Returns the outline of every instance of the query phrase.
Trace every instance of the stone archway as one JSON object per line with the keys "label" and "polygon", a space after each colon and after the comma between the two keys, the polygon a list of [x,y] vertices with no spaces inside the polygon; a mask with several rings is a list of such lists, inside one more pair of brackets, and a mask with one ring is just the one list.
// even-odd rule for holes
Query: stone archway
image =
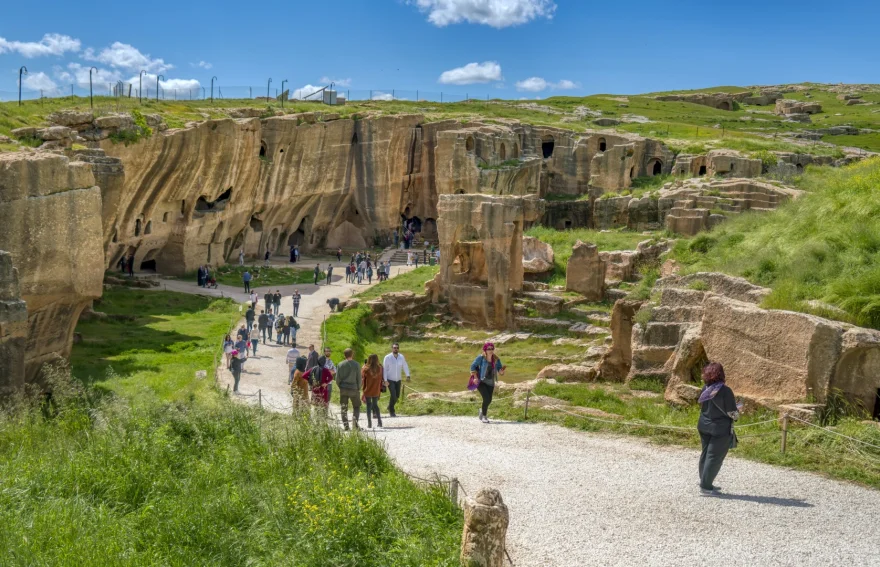
{"label": "stone archway", "polygon": [[598,141],[598,148],[599,152],[605,152],[607,148],[607,142],[605,138],[599,138]]}
{"label": "stone archway", "polygon": [[648,164],[647,170],[651,176],[661,175],[663,165],[661,160],[655,158],[650,160]]}
{"label": "stone archway", "polygon": [[555,147],[555,141],[553,137],[549,135],[546,135],[542,137],[541,143],[542,155],[545,160],[553,156],[552,155]]}

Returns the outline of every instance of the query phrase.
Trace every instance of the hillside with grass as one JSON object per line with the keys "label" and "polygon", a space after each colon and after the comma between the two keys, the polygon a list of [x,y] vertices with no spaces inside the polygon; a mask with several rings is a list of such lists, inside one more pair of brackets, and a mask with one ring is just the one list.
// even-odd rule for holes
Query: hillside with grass
{"label": "hillside with grass", "polygon": [[797,183],[808,194],[769,213],[737,215],[710,232],[677,243],[673,253],[686,272],[717,271],[744,277],[757,284],[770,287],[773,291],[764,302],[765,307],[808,312],[880,330],[880,158],[874,158],[843,168],[809,168]]}
{"label": "hillside with grass", "polygon": [[[128,98],[95,97],[95,112],[101,114],[139,109],[143,114],[154,113],[161,114],[170,128],[182,128],[189,122],[228,117],[229,108],[250,107],[260,109],[266,118],[276,113],[321,112],[356,118],[372,115],[423,114],[428,121],[455,119],[462,121],[482,120],[487,121],[518,120],[529,124],[553,126],[575,131],[599,127],[592,122],[598,117],[620,120],[612,129],[661,139],[677,152],[724,148],[748,151],[774,150],[840,156],[842,146],[880,152],[880,133],[868,131],[852,135],[822,137],[822,143],[786,138],[790,134],[841,125],[870,130],[880,128],[880,85],[855,85],[866,104],[850,105],[836,97],[846,86],[805,83],[793,86],[798,90],[785,93],[786,98],[822,103],[823,112],[812,116],[812,123],[791,122],[773,113],[774,105],[761,106],[739,105],[735,110],[725,111],[688,102],[655,100],[656,93],[633,95],[598,94],[582,97],[552,97],[538,101],[484,100],[445,103],[407,100],[379,101],[349,101],[343,106],[328,106],[315,102],[290,101],[285,104],[247,99],[226,99],[181,101]],[[15,102],[0,103],[0,135],[9,135],[14,128],[44,125],[46,116],[58,110],[90,108],[87,98],[64,97],[25,102],[21,107]],[[758,88],[726,86],[675,93],[739,92]],[[14,144],[0,144],[0,151],[18,149]]]}
{"label": "hillside with grass", "polygon": [[214,385],[212,365],[221,358],[220,340],[241,313],[231,300],[157,291],[110,289],[95,306],[97,314],[76,326],[81,339],[73,348],[70,370],[61,367],[50,373],[48,387],[53,396],[23,395],[0,409],[0,547],[4,565],[319,565],[362,566],[457,566],[462,527],[462,512],[439,485],[417,486],[396,467],[380,445],[364,436],[349,434],[308,414],[280,415],[235,403]]}

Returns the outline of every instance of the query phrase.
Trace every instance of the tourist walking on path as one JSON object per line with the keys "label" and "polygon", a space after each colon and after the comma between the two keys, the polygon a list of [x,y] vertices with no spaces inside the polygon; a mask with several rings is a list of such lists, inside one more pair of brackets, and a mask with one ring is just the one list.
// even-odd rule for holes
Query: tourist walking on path
{"label": "tourist walking on path", "polygon": [[270,290],[265,293],[263,298],[264,300],[265,308],[268,313],[272,313],[274,308],[274,293],[273,295]]}
{"label": "tourist walking on path", "polygon": [[354,429],[359,429],[359,418],[361,402],[361,370],[359,364],[352,359],[354,351],[350,348],[346,348],[343,354],[345,359],[338,367],[336,375],[336,381],[339,387],[341,414],[343,426],[345,430],[349,430],[348,409],[349,401],[351,402],[353,410],[353,425]]}
{"label": "tourist walking on path", "polygon": [[280,290],[276,288],[276,292],[272,296],[272,301],[274,305],[274,309],[275,313],[278,313],[280,309],[282,297]]}
{"label": "tourist walking on path", "polygon": [[302,356],[297,356],[292,365],[290,373],[289,382],[293,405],[294,410],[300,410],[308,403],[309,397],[309,382],[304,378],[306,358]]}
{"label": "tourist walking on path", "polygon": [[407,382],[411,380],[410,370],[403,354],[399,352],[399,343],[393,343],[392,348],[392,352],[385,356],[383,362],[384,378],[388,385],[390,399],[388,409],[390,417],[396,417],[395,405],[401,394],[401,373],[405,374]]}
{"label": "tourist walking on path", "polygon": [[282,325],[282,340],[281,344],[288,345],[289,341],[290,333],[290,323],[291,317],[284,317]]}
{"label": "tourist walking on path", "polygon": [[720,490],[713,484],[727,454],[729,449],[736,446],[736,438],[732,424],[739,418],[742,405],[737,403],[733,391],[725,383],[725,374],[721,363],[709,363],[702,369],[702,378],[705,385],[698,400],[701,406],[697,428],[701,439],[702,450],[699,462],[700,488],[702,495],[710,495]]}
{"label": "tourist walking on path", "polygon": [[318,367],[319,355],[315,349],[314,344],[309,344],[308,348],[306,369],[307,371],[316,366]]}
{"label": "tourist walking on path", "polygon": [[242,275],[242,280],[244,285],[244,289],[245,293],[250,293],[250,284],[252,277],[249,271],[246,270]]}
{"label": "tourist walking on path", "polygon": [[258,303],[259,297],[259,296],[256,290],[252,290],[250,294],[249,293],[249,297],[251,304],[252,309],[256,309]]}
{"label": "tourist walking on path", "polygon": [[276,344],[281,345],[283,338],[283,327],[286,321],[286,318],[283,313],[279,313],[278,317],[277,317],[275,322],[276,340]]}
{"label": "tourist walking on path", "polygon": [[328,264],[326,277],[326,281],[327,285],[331,284],[332,273],[333,267],[331,264]]}
{"label": "tourist walking on path", "polygon": [[257,326],[255,323],[252,327],[252,331],[250,335],[250,343],[252,351],[253,356],[256,357],[257,347],[259,340],[259,334],[257,330]]}
{"label": "tourist walking on path", "polygon": [[321,265],[317,264],[314,270],[314,283],[316,286],[320,284],[318,282],[320,275],[320,266]]}
{"label": "tourist walking on path", "polygon": [[[295,346],[290,348],[287,352],[286,357],[286,364],[287,362],[289,372],[292,373],[296,359],[300,357],[300,352]],[[305,371],[305,366],[302,370]]]}
{"label": "tourist walking on path", "polygon": [[231,363],[232,353],[234,349],[234,342],[229,334],[227,334],[224,340],[223,345],[223,349],[225,357],[226,368],[230,370]]}
{"label": "tourist walking on path", "polygon": [[337,248],[336,254],[338,263],[339,262],[341,262],[342,250],[341,248]]}
{"label": "tourist walking on path", "polygon": [[127,261],[127,269],[129,277],[133,277],[134,275],[133,267],[134,265],[134,254],[130,254]]}
{"label": "tourist walking on path", "polygon": [[264,343],[267,339],[267,330],[269,326],[269,316],[265,312],[265,310],[261,310],[258,319],[258,327]]}
{"label": "tourist walking on path", "polygon": [[273,340],[272,334],[275,327],[276,318],[275,314],[270,312],[267,317],[268,317],[267,327],[268,331],[268,340],[271,341]]}
{"label": "tourist walking on path", "polygon": [[372,428],[372,418],[375,417],[378,427],[382,428],[382,422],[378,404],[383,385],[386,385],[384,379],[383,367],[379,363],[379,359],[377,354],[371,354],[361,371],[363,392],[364,399],[366,403],[367,418],[368,428]]}
{"label": "tourist walking on path", "polygon": [[289,262],[291,263],[295,263],[296,259],[295,248],[294,246],[291,246],[289,250]]}
{"label": "tourist walking on path", "polygon": [[290,343],[292,347],[296,347],[296,342],[297,332],[300,326],[297,322],[293,316],[289,316],[288,320],[290,332]]}
{"label": "tourist walking on path", "polygon": [[269,267],[270,263],[270,258],[271,256],[270,251],[267,247],[265,254],[264,255],[264,267]]}
{"label": "tourist walking on path", "polygon": [[294,246],[295,262],[299,262],[300,260],[300,251],[298,247],[298,245]]}
{"label": "tourist walking on path", "polygon": [[373,275],[373,271],[372,267],[368,264],[366,271],[368,282],[370,284],[371,284]]}
{"label": "tourist walking on path", "polygon": [[[324,348],[324,355],[318,358],[318,366],[320,366],[331,372],[331,375],[335,378],[337,374],[337,368],[331,359],[331,348]],[[332,395],[332,383],[328,385],[328,396]]]}
{"label": "tourist walking on path", "polygon": [[292,297],[293,303],[293,314],[295,317],[299,315],[299,308],[301,300],[301,295],[298,290],[294,290]]}
{"label": "tourist walking on path", "polygon": [[239,264],[240,266],[244,266],[244,253],[243,248],[241,248],[239,254]]}
{"label": "tourist walking on path", "polygon": [[253,307],[249,307],[245,314],[245,318],[247,325],[247,330],[251,329],[255,319],[255,313]]}
{"label": "tourist walking on path", "polygon": [[239,350],[232,350],[232,357],[230,366],[230,370],[232,374],[234,381],[233,389],[233,393],[237,393],[241,375],[242,367],[242,361],[239,355]]}
{"label": "tourist walking on path", "polygon": [[475,358],[470,368],[472,377],[476,377],[479,381],[477,389],[482,398],[482,404],[479,416],[480,421],[484,423],[489,423],[487,412],[493,396],[497,377],[504,374],[505,368],[502,364],[499,358],[495,356],[494,343],[488,342],[483,345],[483,352]]}

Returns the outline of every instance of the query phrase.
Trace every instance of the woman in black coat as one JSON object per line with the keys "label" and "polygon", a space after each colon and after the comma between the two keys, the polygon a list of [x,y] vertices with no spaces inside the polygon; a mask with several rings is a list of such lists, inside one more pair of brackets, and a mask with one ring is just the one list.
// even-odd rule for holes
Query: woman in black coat
{"label": "woman in black coat", "polygon": [[725,375],[721,363],[709,363],[703,368],[702,377],[705,385],[699,398],[701,409],[698,425],[698,431],[701,438],[702,450],[699,462],[700,488],[702,495],[710,495],[719,491],[713,484],[729,449],[736,444],[733,423],[740,417],[741,405],[737,404],[733,391],[725,383]]}

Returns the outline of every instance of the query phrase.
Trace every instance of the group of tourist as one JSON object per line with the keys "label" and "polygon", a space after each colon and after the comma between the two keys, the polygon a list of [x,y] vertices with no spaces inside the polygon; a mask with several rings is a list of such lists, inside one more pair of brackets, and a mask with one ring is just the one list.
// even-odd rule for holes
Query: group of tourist
{"label": "group of tourist", "polygon": [[134,272],[133,268],[134,264],[134,254],[129,254],[127,257],[124,253],[117,263],[117,267],[119,268],[121,273],[126,274],[130,277],[134,277]]}
{"label": "group of tourist", "polygon": [[[325,348],[322,356],[318,355],[313,344],[309,344],[307,354],[303,355],[294,347],[288,351],[286,359],[289,369],[288,381],[295,409],[302,409],[313,405],[325,414],[328,407],[334,382],[339,389],[342,422],[345,430],[360,429],[360,416],[362,403],[366,405],[367,427],[372,429],[374,419],[377,426],[382,428],[382,419],[379,403],[381,393],[389,391],[388,417],[396,417],[396,406],[401,394],[402,377],[406,376],[407,381],[411,380],[411,374],[404,355],[399,352],[399,346],[396,342],[392,347],[392,352],[386,355],[381,365],[377,354],[371,354],[362,365],[353,360],[353,349],[347,348],[343,353],[343,359],[337,365],[333,362],[331,349]],[[351,423],[348,416],[349,404],[353,413]]]}
{"label": "group of tourist", "polygon": [[217,288],[217,283],[210,269],[210,265],[205,265],[200,265],[197,271],[197,283],[199,287],[208,288]]}

